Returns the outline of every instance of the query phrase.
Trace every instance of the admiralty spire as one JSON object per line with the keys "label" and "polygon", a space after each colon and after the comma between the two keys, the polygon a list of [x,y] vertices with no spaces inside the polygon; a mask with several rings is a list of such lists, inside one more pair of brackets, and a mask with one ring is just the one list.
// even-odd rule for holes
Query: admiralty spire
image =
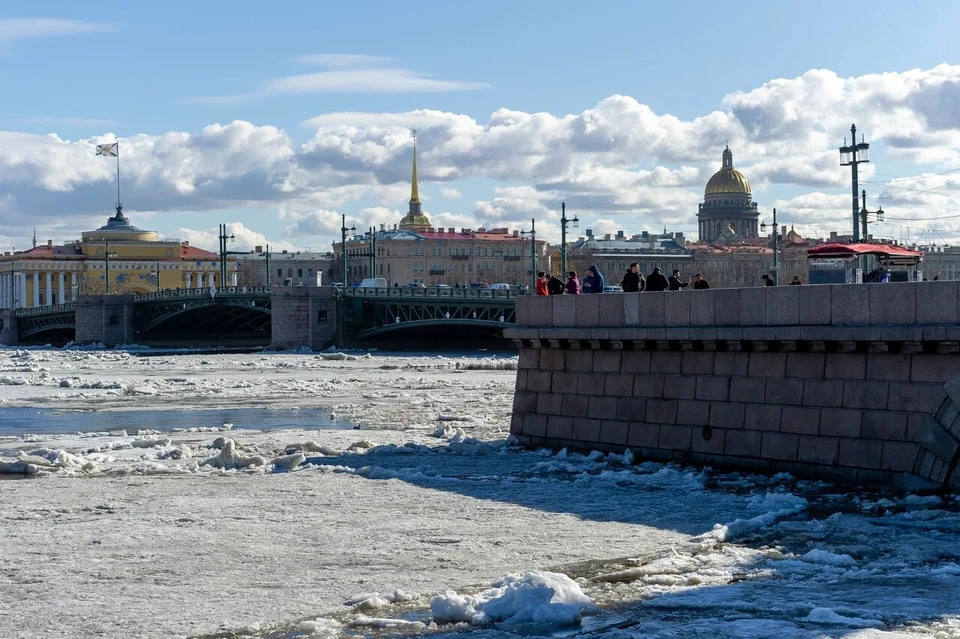
{"label": "admiralty spire", "polygon": [[428,230],[431,226],[429,219],[421,210],[421,203],[419,198],[417,164],[416,141],[416,132],[414,129],[413,134],[413,160],[411,186],[411,196],[409,202],[408,213],[402,219],[399,225],[401,229],[406,229],[414,231],[423,231]]}

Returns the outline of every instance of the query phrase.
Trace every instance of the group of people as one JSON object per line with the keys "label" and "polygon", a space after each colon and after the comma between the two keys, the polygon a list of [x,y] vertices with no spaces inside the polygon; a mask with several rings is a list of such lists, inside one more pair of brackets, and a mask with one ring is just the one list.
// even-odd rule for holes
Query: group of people
{"label": "group of people", "polygon": [[555,275],[548,274],[544,271],[539,271],[537,275],[536,288],[536,295],[584,294],[602,293],[605,285],[604,279],[596,265],[591,265],[581,283],[575,270],[568,271],[566,283]]}
{"label": "group of people", "polygon": [[[639,271],[639,263],[631,263],[620,283],[623,292],[646,292],[679,291],[691,286],[695,290],[711,289],[709,283],[700,273],[696,273],[693,278],[685,281],[681,277],[681,270],[675,269],[669,277],[664,275],[658,266],[646,277]],[[542,271],[538,272],[536,288],[536,295],[550,295],[592,293],[603,293],[605,284],[604,279],[596,265],[591,265],[582,282],[578,279],[576,271],[568,271],[566,283],[558,277]],[[762,277],[765,286],[774,286],[776,282],[765,273]],[[794,275],[788,285],[802,285],[799,276]]]}

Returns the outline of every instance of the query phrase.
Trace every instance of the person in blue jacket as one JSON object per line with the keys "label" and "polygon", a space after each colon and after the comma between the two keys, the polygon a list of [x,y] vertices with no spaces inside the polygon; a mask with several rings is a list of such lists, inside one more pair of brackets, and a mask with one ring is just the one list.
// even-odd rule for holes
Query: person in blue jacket
{"label": "person in blue jacket", "polygon": [[602,293],[604,289],[604,279],[602,275],[599,271],[597,265],[591,265],[588,269],[588,278],[585,279],[585,283],[583,293]]}

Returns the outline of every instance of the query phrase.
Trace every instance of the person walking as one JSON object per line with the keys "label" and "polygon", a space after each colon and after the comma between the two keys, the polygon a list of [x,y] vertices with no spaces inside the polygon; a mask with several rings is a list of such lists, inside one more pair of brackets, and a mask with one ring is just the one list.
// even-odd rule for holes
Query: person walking
{"label": "person walking", "polygon": [[624,292],[640,292],[644,290],[645,281],[642,275],[639,271],[639,264],[634,261],[626,272],[621,282],[621,287]]}
{"label": "person walking", "polygon": [[674,270],[669,280],[669,291],[679,291],[688,286],[690,282],[683,282],[680,278],[680,270],[676,269],[678,270]]}
{"label": "person walking", "polygon": [[695,290],[699,290],[710,289],[709,283],[702,277],[701,273],[696,273],[694,277],[693,288]]}
{"label": "person walking", "polygon": [[547,280],[546,273],[543,271],[539,271],[537,275],[536,286],[536,295],[548,295]]}
{"label": "person walking", "polygon": [[568,274],[568,278],[566,284],[566,290],[567,294],[577,295],[580,294],[580,282],[578,279],[576,271],[571,270]]}
{"label": "person walking", "polygon": [[794,275],[792,279],[789,283],[789,285],[802,285],[802,283],[798,275]]}
{"label": "person walking", "polygon": [[604,279],[602,275],[599,271],[597,265],[591,265],[588,269],[588,275],[584,282],[583,293],[603,293],[604,285]]}
{"label": "person walking", "polygon": [[668,290],[669,284],[667,278],[663,275],[659,267],[655,267],[650,275],[647,277],[646,282],[645,291],[650,292],[659,292]]}
{"label": "person walking", "polygon": [[774,286],[775,284],[773,280],[767,274],[763,274],[761,279],[763,280],[765,286]]}

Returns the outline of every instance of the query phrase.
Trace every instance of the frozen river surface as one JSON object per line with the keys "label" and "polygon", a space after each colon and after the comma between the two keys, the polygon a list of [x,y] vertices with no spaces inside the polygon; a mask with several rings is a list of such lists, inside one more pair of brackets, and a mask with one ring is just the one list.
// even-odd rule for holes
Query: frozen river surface
{"label": "frozen river surface", "polygon": [[[524,451],[507,440],[516,359],[493,356],[458,357],[320,354],[133,357],[118,351],[0,350],[0,469],[27,473],[27,479],[0,483],[0,637],[139,636],[325,637],[387,635],[498,637],[536,636],[857,638],[960,637],[960,515],[956,498],[848,492],[783,476],[764,478],[642,463],[625,456]],[[13,423],[31,414],[29,429]],[[64,421],[82,414],[72,428]]]}

